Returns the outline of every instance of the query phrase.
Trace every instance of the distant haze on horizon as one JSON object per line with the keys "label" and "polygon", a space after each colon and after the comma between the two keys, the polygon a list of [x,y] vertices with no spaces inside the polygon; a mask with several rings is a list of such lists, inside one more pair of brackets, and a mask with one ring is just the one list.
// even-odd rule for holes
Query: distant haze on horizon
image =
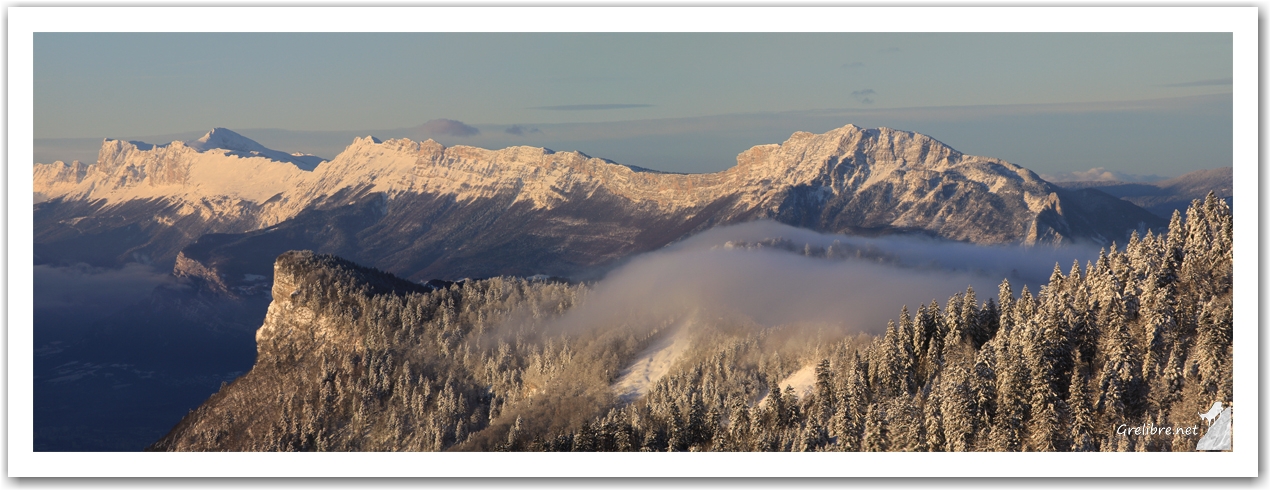
{"label": "distant haze on horizon", "polygon": [[1232,165],[1232,36],[1227,33],[657,33],[312,33],[36,33],[34,47],[35,161],[93,159],[102,137],[146,140],[152,144],[197,137],[212,127],[228,127],[271,148],[332,158],[357,135],[436,140],[444,144],[495,148],[522,145],[577,151],[627,164],[676,172],[711,172],[733,166],[737,154],[754,145],[783,142],[794,131],[822,132],[851,123],[865,127],[884,126],[927,134],[965,153],[1000,158],[1049,176],[1098,175],[1097,167],[1125,177],[1171,177],[1195,170]]}

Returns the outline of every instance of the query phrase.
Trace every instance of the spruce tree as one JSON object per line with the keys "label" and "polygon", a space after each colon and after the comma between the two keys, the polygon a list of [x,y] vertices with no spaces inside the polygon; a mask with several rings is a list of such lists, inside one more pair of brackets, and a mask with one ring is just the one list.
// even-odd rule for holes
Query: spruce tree
{"label": "spruce tree", "polygon": [[945,435],[945,425],[943,417],[942,408],[943,401],[940,390],[931,390],[926,397],[924,405],[924,425],[927,444],[926,443],[927,450],[934,452],[943,452],[947,451],[947,441]]}
{"label": "spruce tree", "polygon": [[941,401],[941,410],[943,427],[948,450],[962,452],[973,450],[974,438],[978,428],[976,421],[976,409],[968,381],[968,376],[964,368],[960,365],[949,365],[941,377],[939,386]]}
{"label": "spruce tree", "polygon": [[1067,401],[1071,412],[1070,450],[1084,452],[1098,451],[1099,447],[1094,425],[1095,421],[1088,389],[1088,377],[1079,356],[1073,370],[1070,383],[1070,394]]}
{"label": "spruce tree", "polygon": [[889,428],[886,423],[886,418],[885,409],[877,404],[871,404],[868,408],[866,413],[863,440],[863,450],[870,452],[878,452],[890,450],[890,445]]}

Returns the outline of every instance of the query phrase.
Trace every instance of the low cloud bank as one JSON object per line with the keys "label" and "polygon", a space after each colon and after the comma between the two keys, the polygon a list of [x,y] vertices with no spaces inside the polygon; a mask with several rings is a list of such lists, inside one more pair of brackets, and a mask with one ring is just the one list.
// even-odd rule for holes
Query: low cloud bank
{"label": "low cloud bank", "polygon": [[43,265],[34,265],[33,290],[33,305],[34,309],[73,308],[118,308],[131,305],[143,299],[159,285],[178,286],[176,279],[169,274],[159,272],[149,266],[137,263],[130,263],[119,269],[96,268],[84,264],[62,267]]}
{"label": "low cloud bank", "polygon": [[[812,324],[875,333],[884,329],[888,319],[897,318],[903,304],[912,310],[934,299],[943,304],[949,296],[973,287],[980,302],[996,296],[1001,279],[1009,277],[1017,292],[1024,282],[1034,289],[1048,278],[1056,262],[1066,271],[1075,258],[1083,262],[1097,255],[1097,249],[1068,247],[987,247],[908,237],[864,238],[822,234],[769,221],[713,229],[657,252],[635,258],[600,281],[582,305],[560,318],[565,328],[669,321],[692,313],[707,318],[728,318],[767,327],[789,324]],[[806,256],[800,251],[833,246],[841,250],[864,251],[860,256]],[[739,247],[737,243],[768,243],[778,239],[792,247]]]}
{"label": "low cloud bank", "polygon": [[901,268],[969,274],[988,277],[998,282],[1007,277],[1018,287],[1023,282],[1035,286],[1047,281],[1056,263],[1066,272],[1075,259],[1084,267],[1085,262],[1097,259],[1099,248],[1085,245],[1049,246],[1031,246],[1007,245],[989,246],[943,240],[920,236],[887,236],[874,238],[820,233],[771,221],[758,221],[739,225],[715,228],[668,247],[666,251],[715,248],[730,242],[755,242],[775,238],[785,238],[800,247],[804,245],[827,248],[836,244],[848,250],[861,250],[866,255],[882,255],[885,262],[897,265]]}

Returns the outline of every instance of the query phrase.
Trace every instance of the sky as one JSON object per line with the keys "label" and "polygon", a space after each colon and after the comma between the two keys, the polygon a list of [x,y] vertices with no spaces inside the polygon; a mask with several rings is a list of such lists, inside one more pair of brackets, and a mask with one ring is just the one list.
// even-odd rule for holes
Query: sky
{"label": "sky", "polygon": [[1168,177],[1231,164],[1232,35],[1225,33],[214,33],[36,33],[34,48],[35,161],[92,159],[102,138],[195,138],[213,127],[228,127],[275,149],[333,157],[357,135],[371,134],[495,148],[517,145],[543,146],[666,171],[707,172],[734,166],[736,155],[753,145],[782,142],[794,131],[821,132],[851,123],[868,127],[884,126],[925,133],[963,152],[1006,159],[1046,175],[1066,175],[1101,168],[1127,178]]}

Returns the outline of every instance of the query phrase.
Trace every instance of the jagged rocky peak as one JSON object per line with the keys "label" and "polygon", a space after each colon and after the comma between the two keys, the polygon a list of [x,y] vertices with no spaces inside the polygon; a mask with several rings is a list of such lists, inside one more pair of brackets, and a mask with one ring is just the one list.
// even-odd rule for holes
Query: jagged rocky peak
{"label": "jagged rocky peak", "polygon": [[68,164],[60,160],[49,164],[36,164],[33,169],[33,197],[36,204],[47,200],[54,195],[64,195],[85,179],[89,166],[77,160]]}
{"label": "jagged rocky peak", "polygon": [[178,252],[173,269],[173,276],[180,278],[190,278],[195,279],[203,283],[205,287],[212,291],[223,294],[230,294],[230,290],[226,284],[223,275],[218,273],[201,262],[188,256],[183,252]]}
{"label": "jagged rocky peak", "polygon": [[116,139],[104,138],[98,153],[98,157],[96,163],[102,170],[107,170],[112,167],[118,161],[135,152],[146,152],[167,147],[164,145],[154,145],[138,141],[128,141]]}
{"label": "jagged rocky peak", "polygon": [[963,157],[961,153],[931,137],[917,133],[886,128],[869,129],[849,124],[820,134],[800,131],[793,133],[784,143],[755,146],[738,156],[738,167],[788,167],[796,163],[806,171],[816,171],[827,170],[825,164],[874,165],[894,164],[898,167],[909,165],[931,167],[959,163]]}
{"label": "jagged rocky peak", "polygon": [[77,183],[83,180],[89,166],[77,160],[67,163],[59,160],[49,164],[36,164],[34,172],[35,178],[37,182],[42,179]]}

